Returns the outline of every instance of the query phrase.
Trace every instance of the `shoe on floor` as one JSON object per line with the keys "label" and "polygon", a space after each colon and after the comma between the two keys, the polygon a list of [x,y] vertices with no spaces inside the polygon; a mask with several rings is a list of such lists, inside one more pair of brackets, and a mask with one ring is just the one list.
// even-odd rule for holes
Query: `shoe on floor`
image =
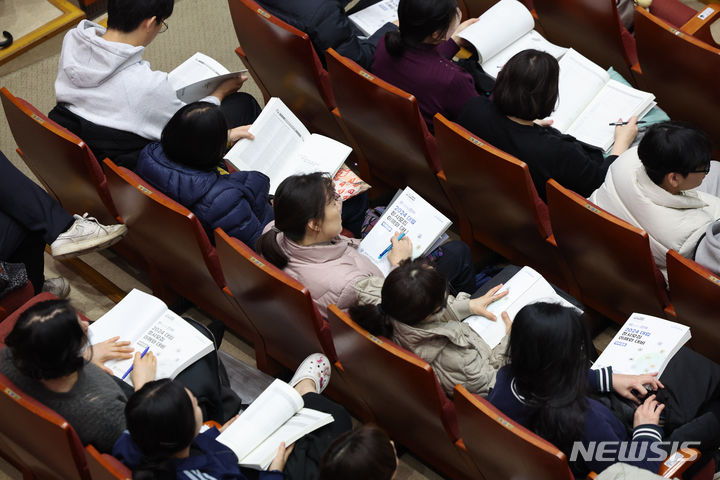
{"label": "shoe on floor", "polygon": [[310,379],[314,381],[317,393],[320,393],[328,386],[331,374],[331,369],[329,359],[324,355],[320,353],[315,353],[307,357],[301,364],[296,371],[289,384],[292,388],[304,379]]}
{"label": "shoe on floor", "polygon": [[56,258],[61,258],[80,255],[88,253],[108,247],[120,241],[127,232],[127,228],[124,224],[110,225],[102,225],[93,217],[88,217],[87,212],[82,216],[78,215],[74,215],[75,220],[69,229],[62,233],[57,238],[51,245],[51,249],[52,255]]}
{"label": "shoe on floor", "polygon": [[71,285],[65,278],[61,277],[46,279],[43,284],[42,291],[50,293],[61,299],[67,298],[69,294],[71,289]]}

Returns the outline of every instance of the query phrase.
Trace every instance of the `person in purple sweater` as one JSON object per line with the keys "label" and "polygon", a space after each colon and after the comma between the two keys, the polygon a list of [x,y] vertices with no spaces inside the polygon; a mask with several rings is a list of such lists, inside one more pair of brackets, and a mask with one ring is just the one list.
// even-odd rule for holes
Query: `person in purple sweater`
{"label": "person in purple sweater", "polygon": [[377,76],[415,96],[429,130],[433,132],[433,117],[437,112],[454,121],[468,100],[478,95],[473,76],[450,60],[459,49],[461,39],[456,35],[478,19],[470,19],[460,23],[461,15],[456,0],[400,0],[398,10],[399,30],[389,32],[379,41],[370,70]]}
{"label": "person in purple sweater", "polygon": [[[594,349],[582,314],[558,304],[541,302],[525,306],[515,317],[508,348],[509,364],[499,370],[494,388],[488,397],[490,402],[514,420],[551,442],[567,455],[574,475],[584,477],[590,471],[600,472],[619,460],[656,473],[673,443],[691,441],[704,453],[702,460],[709,460],[720,443],[720,366],[687,348],[682,348],[672,359],[659,379],[656,374],[644,375],[623,375],[612,372],[612,367],[589,371],[591,353]],[[584,460],[581,451],[599,452],[603,453]]]}

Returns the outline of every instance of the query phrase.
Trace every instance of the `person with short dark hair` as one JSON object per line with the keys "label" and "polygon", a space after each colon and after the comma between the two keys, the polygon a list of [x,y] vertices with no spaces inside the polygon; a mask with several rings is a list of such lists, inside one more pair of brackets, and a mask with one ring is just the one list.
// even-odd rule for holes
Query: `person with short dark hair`
{"label": "person with short dark hair", "polygon": [[637,133],[636,117],[632,117],[625,126],[618,126],[615,130],[615,141],[609,156],[605,159],[601,150],[583,143],[569,135],[563,134],[545,122],[535,122],[551,115],[558,100],[559,65],[556,59],[547,53],[534,50],[525,50],[512,57],[504,66],[498,75],[491,98],[480,97],[469,100],[456,120],[459,124],[484,140],[527,164],[536,190],[541,199],[545,200],[545,185],[548,179],[554,179],[563,186],[587,197],[602,183],[609,165],[630,146]]}
{"label": "person with short dark hair", "polygon": [[252,246],[273,217],[272,207],[269,201],[269,178],[258,171],[235,171],[229,174],[223,158],[227,148],[228,140],[227,123],[221,109],[212,103],[196,102],[184,106],[174,114],[163,130],[160,142],[148,145],[140,154],[136,170],[141,177],[162,192],[191,210],[198,218],[211,239],[214,239],[213,229],[220,227],[228,234]]}
{"label": "person with short dark hair", "polygon": [[385,432],[377,426],[370,424],[365,424],[345,433],[336,440],[325,453],[322,459],[318,480],[369,480],[392,480],[398,467],[398,460],[394,444]]}
{"label": "person with short dark hair", "polygon": [[618,217],[647,232],[656,264],[666,277],[666,253],[672,248],[685,257],[692,258],[699,241],[708,227],[720,217],[720,200],[717,196],[718,192],[709,193],[701,188],[711,170],[712,143],[703,132],[687,124],[679,122],[665,122],[649,127],[638,147],[629,150],[619,157],[608,170],[604,183],[588,199]]}

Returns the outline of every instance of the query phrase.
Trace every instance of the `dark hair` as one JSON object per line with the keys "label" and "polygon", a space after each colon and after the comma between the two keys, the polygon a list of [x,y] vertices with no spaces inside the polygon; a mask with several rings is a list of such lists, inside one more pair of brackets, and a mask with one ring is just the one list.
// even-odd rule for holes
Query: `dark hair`
{"label": "dark hair", "polygon": [[335,480],[339,479],[348,480],[390,480],[397,469],[397,460],[395,451],[387,434],[377,426],[367,424],[347,432],[340,436],[328,449],[323,456],[319,468],[319,480]]}
{"label": "dark hair", "polygon": [[592,344],[583,316],[575,310],[555,303],[538,302],[524,306],[515,316],[509,342],[508,353],[510,360],[509,368],[515,380],[515,388],[532,410],[529,425],[530,429],[555,445],[569,456],[573,442],[582,438],[587,407],[589,355]]}
{"label": "dark hair", "polygon": [[399,0],[398,11],[399,29],[388,32],[385,36],[386,51],[393,57],[401,57],[406,48],[416,47],[423,43],[426,38],[438,31],[442,37],[446,35],[457,13],[457,0]]}
{"label": "dark hair", "polygon": [[167,378],[147,383],[129,398],[125,408],[127,427],[133,441],[143,455],[140,465],[133,470],[133,480],[161,478],[175,478],[175,469],[171,461],[172,456],[191,444],[196,433],[195,417],[192,403],[185,388],[178,382]]}
{"label": "dark hair", "polygon": [[413,325],[425,319],[436,312],[446,304],[447,283],[445,277],[423,259],[418,259],[411,261],[405,260],[396,268],[389,273],[383,284],[381,292],[381,305],[355,305],[350,308],[349,312],[352,319],[372,334],[380,336],[391,337],[393,331],[391,318],[409,325]]}
{"label": "dark hair", "polygon": [[638,155],[645,168],[647,174],[655,184],[660,185],[667,174],[673,172],[678,173],[685,177],[690,173],[710,164],[712,152],[712,143],[704,132],[686,123],[674,121],[669,121],[656,124],[649,127],[638,146]]}
{"label": "dark hair", "polygon": [[325,216],[325,207],[336,195],[332,178],[325,173],[316,172],[310,174],[294,175],[287,178],[279,185],[275,193],[273,204],[275,227],[259,237],[256,243],[255,250],[278,268],[285,268],[288,262],[288,258],[277,243],[276,235],[281,231],[289,239],[295,242],[299,242],[304,238],[308,222],[313,219],[322,222]]}
{"label": "dark hair", "polygon": [[6,344],[12,355],[13,363],[22,374],[35,380],[46,380],[60,378],[82,369],[86,362],[83,356],[83,348],[87,341],[87,337],[78,321],[77,313],[67,300],[48,300],[37,303],[21,314],[12,330],[6,339]]}
{"label": "dark hair", "polygon": [[228,126],[224,115],[219,107],[208,102],[195,102],[186,105],[179,109],[168,122],[162,131],[161,144],[164,152],[169,160],[200,170],[209,171],[220,164],[227,147],[228,133]]}
{"label": "dark hair", "polygon": [[122,32],[129,33],[137,29],[144,20],[155,17],[158,24],[171,16],[174,6],[174,0],[109,0],[107,8],[108,15],[107,24],[109,29],[118,30]]}
{"label": "dark hair", "polygon": [[557,102],[559,92],[558,88],[559,68],[557,60],[550,54],[536,50],[529,49],[516,54],[506,63],[498,75],[492,95],[492,101],[503,114],[517,117],[526,120],[542,119],[550,115],[554,109]]}

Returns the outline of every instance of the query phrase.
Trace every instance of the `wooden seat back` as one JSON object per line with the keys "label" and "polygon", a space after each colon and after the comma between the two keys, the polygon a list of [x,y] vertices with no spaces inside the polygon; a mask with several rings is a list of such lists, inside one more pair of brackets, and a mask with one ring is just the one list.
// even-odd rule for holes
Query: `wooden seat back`
{"label": "wooden seat back", "polygon": [[90,445],[85,448],[86,460],[92,480],[130,480],[132,477],[132,472],[118,460],[112,456],[107,454],[102,454],[96,450],[94,446]]}

